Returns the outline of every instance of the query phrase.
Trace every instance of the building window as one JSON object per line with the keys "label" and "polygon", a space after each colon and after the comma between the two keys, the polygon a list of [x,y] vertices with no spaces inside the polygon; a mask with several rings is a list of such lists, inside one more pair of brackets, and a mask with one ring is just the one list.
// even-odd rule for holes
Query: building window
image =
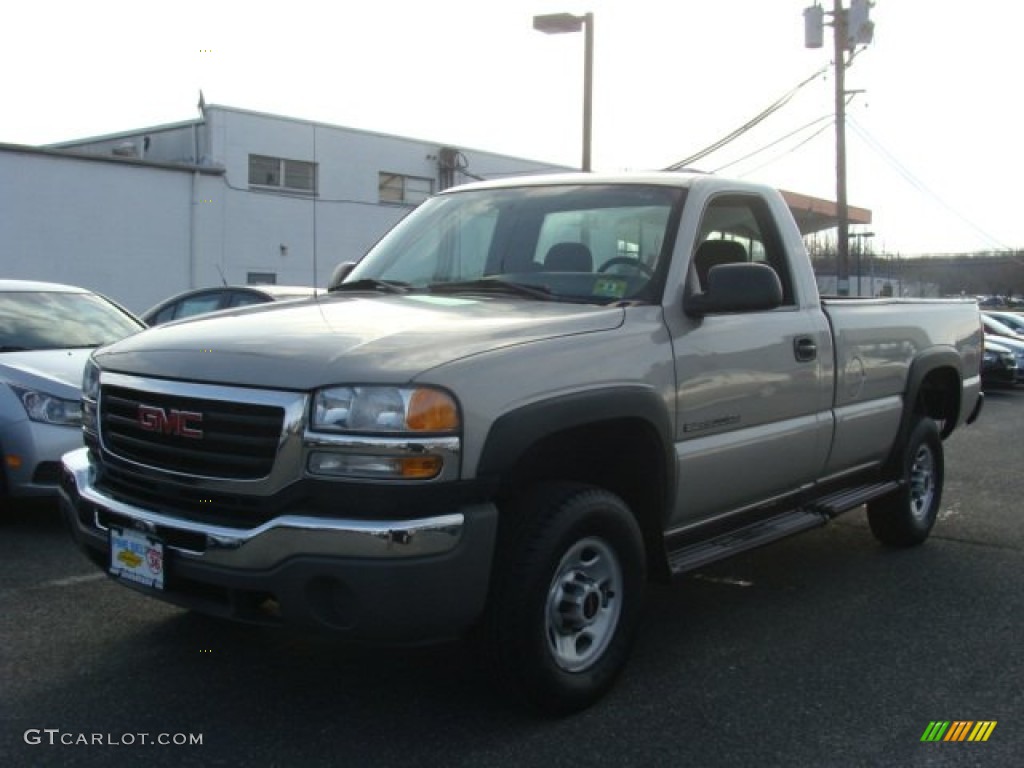
{"label": "building window", "polygon": [[249,155],[249,184],[252,186],[310,193],[316,193],[317,163],[258,155]]}
{"label": "building window", "polygon": [[277,277],[276,273],[270,272],[247,272],[246,284],[251,285],[256,285],[265,284],[274,285],[277,281]]}
{"label": "building window", "polygon": [[409,176],[391,173],[379,172],[379,200],[383,203],[396,203],[410,205],[417,205],[427,199],[433,192],[433,179]]}

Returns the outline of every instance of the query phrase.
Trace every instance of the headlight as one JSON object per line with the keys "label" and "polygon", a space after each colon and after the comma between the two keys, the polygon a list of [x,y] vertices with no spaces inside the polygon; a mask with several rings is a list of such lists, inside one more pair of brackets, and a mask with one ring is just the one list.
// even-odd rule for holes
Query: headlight
{"label": "headlight", "polygon": [[90,400],[95,401],[98,399],[99,391],[99,382],[100,370],[91,357],[87,361],[83,372],[82,389],[83,397]]}
{"label": "headlight", "polygon": [[448,481],[457,477],[461,439],[458,434],[461,424],[458,406],[453,396],[442,390],[430,387],[338,386],[317,391],[313,397],[310,425],[305,440],[308,449],[306,469],[311,475],[327,478],[378,481]]}
{"label": "headlight", "polygon": [[314,396],[310,428],[315,431],[333,432],[404,433],[449,433],[459,430],[460,422],[457,404],[452,396],[439,389],[419,387],[354,386],[350,387],[336,387],[320,390]]}
{"label": "headlight", "polygon": [[100,388],[100,370],[91,357],[87,361],[83,371],[82,388],[83,396],[82,407],[83,411],[82,420],[84,430],[88,433],[96,434],[97,424],[96,411]]}
{"label": "headlight", "polygon": [[25,409],[30,420],[47,424],[65,426],[80,426],[82,422],[82,413],[80,401],[63,399],[42,391],[9,385],[14,392]]}

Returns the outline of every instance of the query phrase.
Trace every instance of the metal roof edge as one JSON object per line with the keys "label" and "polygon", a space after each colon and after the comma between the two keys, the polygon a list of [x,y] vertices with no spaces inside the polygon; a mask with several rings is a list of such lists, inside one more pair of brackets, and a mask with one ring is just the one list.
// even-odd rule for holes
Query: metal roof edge
{"label": "metal roof edge", "polygon": [[207,175],[224,175],[225,169],[219,166],[200,165],[192,163],[174,163],[105,154],[78,152],[48,146],[44,147],[28,145],[11,144],[0,142],[0,152],[8,152],[18,154],[29,154],[55,158],[59,158],[108,163],[131,166],[192,173],[196,172]]}

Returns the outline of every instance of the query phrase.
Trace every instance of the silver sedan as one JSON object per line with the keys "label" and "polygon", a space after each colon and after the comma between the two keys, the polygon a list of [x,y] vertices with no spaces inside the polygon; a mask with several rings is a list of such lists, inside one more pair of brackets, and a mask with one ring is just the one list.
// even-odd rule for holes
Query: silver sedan
{"label": "silver sedan", "polygon": [[82,445],[80,390],[84,364],[94,349],[145,328],[141,322],[114,302],[87,290],[61,284],[0,279],[0,460],[0,498],[55,496],[61,455]]}

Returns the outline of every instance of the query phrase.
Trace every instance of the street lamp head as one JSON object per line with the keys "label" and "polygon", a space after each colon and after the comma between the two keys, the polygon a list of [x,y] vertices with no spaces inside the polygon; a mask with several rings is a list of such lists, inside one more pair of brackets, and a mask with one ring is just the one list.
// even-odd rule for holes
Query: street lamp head
{"label": "street lamp head", "polygon": [[556,34],[576,32],[580,31],[587,17],[564,13],[557,14],[539,15],[533,17],[533,29],[549,34]]}

